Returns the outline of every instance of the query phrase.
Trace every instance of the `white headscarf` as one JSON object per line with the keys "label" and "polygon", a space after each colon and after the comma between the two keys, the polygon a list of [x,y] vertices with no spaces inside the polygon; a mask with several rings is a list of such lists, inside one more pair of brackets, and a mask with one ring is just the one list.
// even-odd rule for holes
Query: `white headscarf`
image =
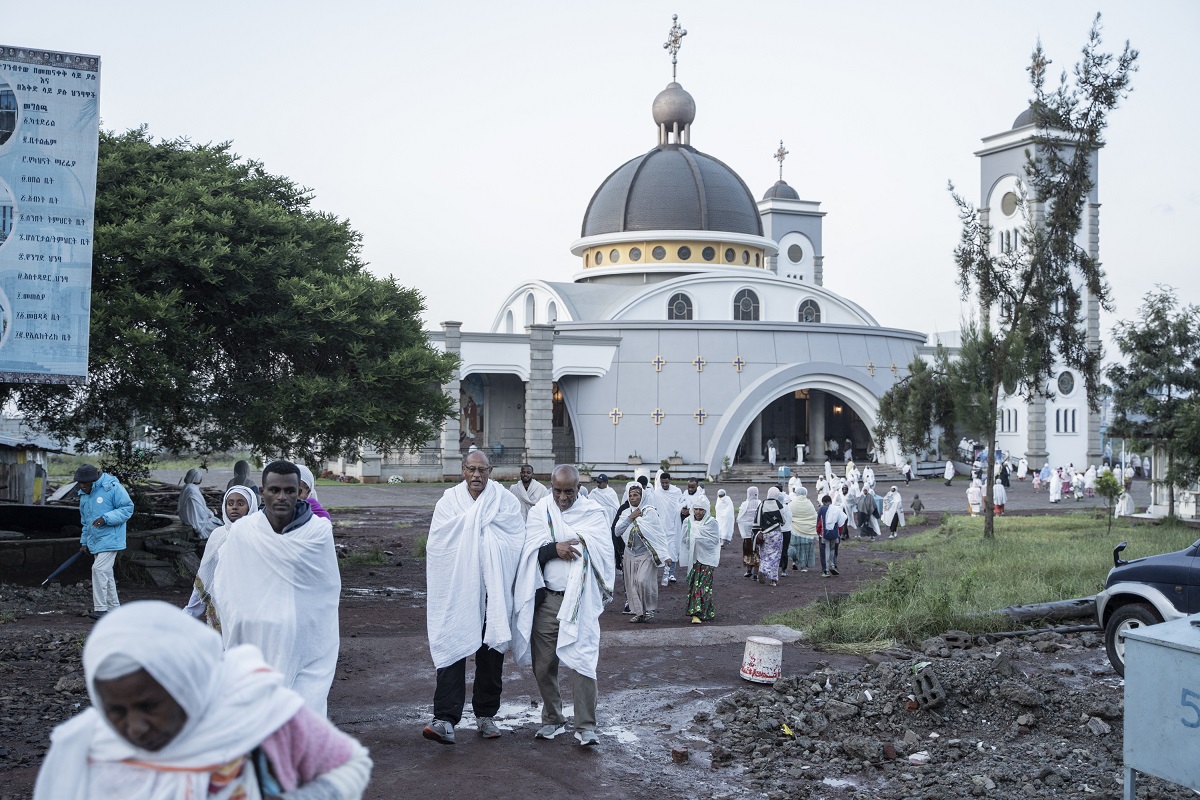
{"label": "white headscarf", "polygon": [[750,486],[747,490],[746,500],[740,507],[736,522],[741,538],[745,539],[752,538],[752,531],[760,504],[758,487]]}
{"label": "white headscarf", "polygon": [[[93,707],[54,729],[51,748],[38,776],[34,800],[82,800],[99,797],[125,797],[152,800],[179,800],[206,797],[212,770],[249,753],[299,712],[303,702],[299,695],[283,686],[281,675],[268,667],[255,647],[240,646],[223,653],[220,635],[180,610],[162,601],[141,601],[124,605],[106,614],[93,629],[84,648],[83,663]],[[158,751],[144,751],[123,738],[108,721],[95,685],[98,675],[126,674],[144,668],[186,712],[187,720],[176,736]],[[253,768],[247,768],[246,777],[253,781]]]}
{"label": "white headscarf", "polygon": [[301,482],[310,489],[308,499],[319,501],[317,494],[314,476],[311,470],[306,466],[300,463],[296,464],[300,472]]}
{"label": "white headscarf", "polygon": [[236,485],[226,491],[222,499],[221,508],[224,525],[213,531],[206,544],[204,554],[197,572],[195,582],[195,594],[204,605],[204,615],[209,625],[220,631],[220,625],[215,602],[212,596],[212,587],[221,547],[225,544],[231,527],[234,521],[229,518],[226,510],[227,502],[231,495],[238,494],[247,499],[248,509],[244,517],[254,513],[259,509],[258,494],[252,489],[242,485]]}

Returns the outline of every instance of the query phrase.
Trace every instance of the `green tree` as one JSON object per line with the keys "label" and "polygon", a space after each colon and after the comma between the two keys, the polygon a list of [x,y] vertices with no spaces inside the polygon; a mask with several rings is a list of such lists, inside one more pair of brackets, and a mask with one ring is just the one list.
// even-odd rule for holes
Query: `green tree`
{"label": "green tree", "polygon": [[1119,322],[1115,329],[1115,342],[1126,363],[1112,365],[1106,374],[1113,387],[1114,418],[1112,426],[1113,434],[1146,440],[1166,454],[1166,470],[1156,470],[1154,481],[1167,487],[1169,501],[1168,514],[1175,515],[1175,486],[1191,484],[1200,474],[1200,451],[1196,423],[1200,416],[1197,400],[1200,395],[1200,308],[1193,305],[1180,308],[1173,288],[1161,287],[1146,295],[1137,320]]}
{"label": "green tree", "polygon": [[1096,477],[1095,490],[1098,495],[1105,499],[1107,512],[1107,534],[1110,535],[1114,516],[1114,510],[1117,500],[1123,492],[1124,488],[1111,471],[1106,470]]}
{"label": "green tree", "polygon": [[955,435],[954,399],[947,376],[952,366],[948,350],[939,344],[931,366],[920,356],[916,356],[908,368],[908,375],[889,388],[881,398],[877,424],[873,432],[874,440],[881,443],[890,438],[895,438],[902,453],[913,454],[933,448],[935,431],[940,430],[945,440],[952,440]]}
{"label": "green tree", "polygon": [[[1092,168],[1110,113],[1128,93],[1138,54],[1127,42],[1120,56],[1101,52],[1100,18],[1098,14],[1071,79],[1064,71],[1056,88],[1047,88],[1049,61],[1038,42],[1029,69],[1033,95],[1030,105],[1037,131],[1032,149],[1026,152],[1024,191],[1020,204],[1026,222],[1021,246],[996,252],[993,231],[984,214],[950,188],[959,210],[961,237],[955,252],[957,279],[964,300],[974,296],[981,310],[979,333],[980,385],[987,389],[988,476],[994,463],[997,413],[1001,388],[1028,399],[1044,395],[1056,361],[1064,362],[1082,374],[1090,407],[1097,407],[1102,352],[1098,345],[1090,343],[1084,324],[1088,296],[1105,309],[1110,307],[1108,286],[1100,263],[1076,244],[1093,184]],[[986,481],[985,537],[994,536],[994,510],[991,481]]]}
{"label": "green tree", "polygon": [[98,170],[88,384],[83,387],[38,386],[21,388],[18,403],[34,426],[61,438],[78,437],[81,448],[106,450],[120,461],[133,461],[133,445],[146,425],[157,444],[170,451],[220,452],[244,444],[263,454],[286,454],[313,463],[336,455],[354,455],[362,441],[383,449],[416,445],[434,436],[454,406],[440,389],[457,361],[431,347],[420,325],[422,299],[416,291],[370,275],[359,258],[360,237],[347,222],[311,209],[312,193],[232,152],[229,144],[195,145],[183,140],[154,142],[144,127],[121,134],[102,132]]}

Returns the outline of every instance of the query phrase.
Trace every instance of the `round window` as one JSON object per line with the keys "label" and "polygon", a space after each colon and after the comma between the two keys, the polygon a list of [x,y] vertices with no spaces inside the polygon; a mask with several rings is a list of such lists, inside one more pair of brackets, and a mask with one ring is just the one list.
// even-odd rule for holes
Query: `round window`
{"label": "round window", "polygon": [[1057,383],[1059,392],[1064,395],[1070,395],[1073,391],[1075,387],[1075,380],[1073,375],[1070,371],[1065,371],[1058,376]]}
{"label": "round window", "polygon": [[615,264],[619,262],[620,257],[620,253],[616,248],[610,251],[609,257],[611,262]]}
{"label": "round window", "polygon": [[636,262],[641,260],[642,254],[641,248],[636,247],[632,247],[629,254],[631,261]]}
{"label": "round window", "polygon": [[724,260],[728,263],[732,263],[735,258],[735,252],[733,248],[727,248],[724,253]]}
{"label": "round window", "polygon": [[702,256],[705,261],[713,261],[715,257],[716,253],[713,247],[709,246],[704,248],[702,252]]}
{"label": "round window", "polygon": [[596,263],[598,266],[603,264],[603,255],[600,251],[595,254]]}
{"label": "round window", "polygon": [[1017,210],[1018,199],[1014,192],[1006,192],[1002,198],[1001,203],[1001,209],[1004,215],[1008,216],[1012,216]]}
{"label": "round window", "polygon": [[677,253],[679,259],[684,261],[689,260],[691,256],[691,252],[690,247],[685,245],[678,248]]}
{"label": "round window", "polygon": [[749,264],[749,252],[745,250],[742,253],[742,262],[745,266]]}
{"label": "round window", "polygon": [[804,252],[802,248],[796,244],[789,246],[787,253],[790,260],[794,263],[799,263],[803,260]]}
{"label": "round window", "polygon": [[660,246],[655,246],[652,251],[652,255],[655,260],[663,260],[666,255],[666,251],[664,247]]}

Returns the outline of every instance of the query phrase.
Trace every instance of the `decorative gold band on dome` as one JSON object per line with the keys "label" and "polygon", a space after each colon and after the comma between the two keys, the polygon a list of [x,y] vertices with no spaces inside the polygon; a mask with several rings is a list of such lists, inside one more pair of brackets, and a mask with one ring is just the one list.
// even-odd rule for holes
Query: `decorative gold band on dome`
{"label": "decorative gold band on dome", "polygon": [[671,239],[667,240],[651,240],[600,245],[585,249],[582,254],[585,269],[596,268],[680,265],[695,266],[727,266],[764,268],[766,261],[764,249],[741,243],[700,240]]}

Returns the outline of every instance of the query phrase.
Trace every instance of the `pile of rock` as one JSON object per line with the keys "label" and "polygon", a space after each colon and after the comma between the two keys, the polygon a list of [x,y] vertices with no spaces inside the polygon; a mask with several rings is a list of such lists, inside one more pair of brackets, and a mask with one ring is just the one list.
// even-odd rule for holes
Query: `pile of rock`
{"label": "pile of rock", "polygon": [[0,637],[0,770],[36,764],[49,745],[47,733],[53,726],[73,716],[89,704],[81,663],[82,639],[63,638],[48,631],[25,637]]}
{"label": "pile of rock", "polygon": [[[701,713],[695,722],[709,729],[713,767],[743,768],[752,786],[772,798],[842,798],[1055,797],[1121,797],[1123,692],[1103,658],[1102,639],[1096,634],[1044,634],[994,643],[962,634],[950,634],[925,642],[920,653],[875,655],[872,664],[852,673],[831,669],[778,679],[772,690],[741,690],[719,701],[711,718]],[[1139,798],[1195,798],[1189,790],[1154,780],[1139,781]]]}

